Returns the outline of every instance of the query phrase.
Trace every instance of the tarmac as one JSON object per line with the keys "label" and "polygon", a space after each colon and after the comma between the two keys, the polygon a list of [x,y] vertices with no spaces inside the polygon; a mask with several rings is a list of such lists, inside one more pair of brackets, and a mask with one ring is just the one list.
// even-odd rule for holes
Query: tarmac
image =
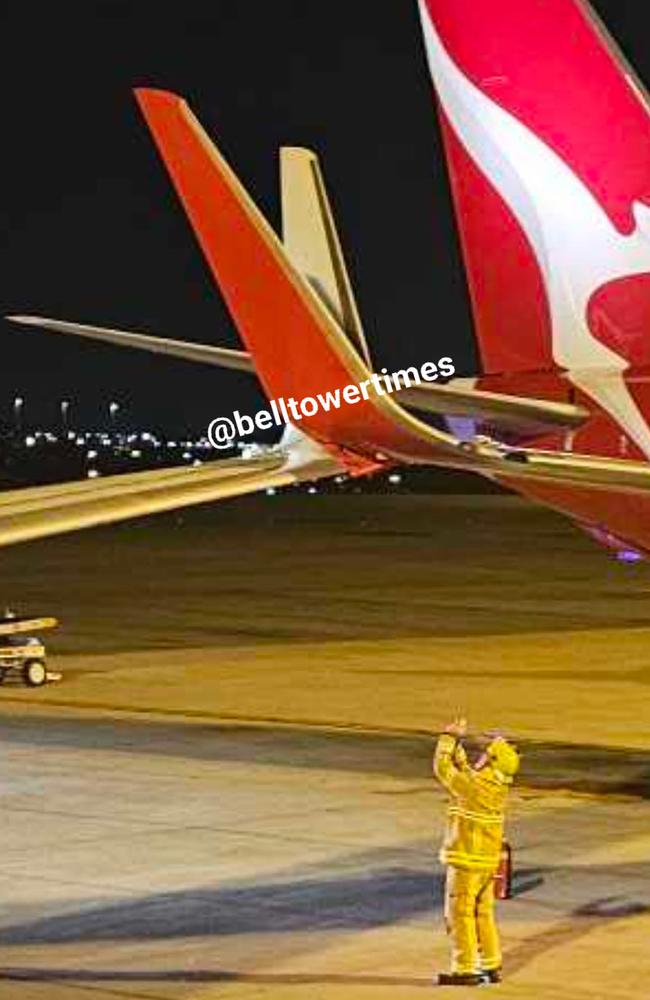
{"label": "tarmac", "polygon": [[8,684],[0,692],[0,750],[3,760],[0,937],[0,1000],[101,998],[227,998],[391,1000],[424,996],[448,957],[440,910],[442,873],[435,857],[446,803],[429,774],[434,734],[455,711],[465,711],[475,728],[504,727],[521,742],[525,766],[513,803],[510,834],[516,853],[515,898],[500,905],[507,978],[497,996],[540,1000],[646,998],[650,993],[650,710],[647,706],[650,569],[618,565],[558,517],[506,498],[286,496],[254,500],[4,550],[5,599],[21,612],[60,615],[64,628],[49,641],[64,682],[34,692]]}

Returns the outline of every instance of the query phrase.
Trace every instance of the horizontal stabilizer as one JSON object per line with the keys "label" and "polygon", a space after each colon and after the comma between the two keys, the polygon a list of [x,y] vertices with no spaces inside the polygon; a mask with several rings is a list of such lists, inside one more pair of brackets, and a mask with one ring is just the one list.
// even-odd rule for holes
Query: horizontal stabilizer
{"label": "horizontal stabilizer", "polygon": [[430,384],[400,390],[398,396],[400,403],[408,408],[439,415],[454,417],[469,417],[497,428],[524,434],[543,433],[560,429],[574,429],[582,425],[590,416],[589,411],[579,406],[536,399],[513,396],[457,387],[453,384],[437,386]]}
{"label": "horizontal stabilizer", "polygon": [[40,316],[22,315],[12,315],[5,318],[10,321],[25,326],[35,327],[53,332],[71,335],[112,344],[118,346],[143,350],[192,362],[203,363],[225,368],[254,372],[254,366],[249,354],[241,351],[153,336],[137,332],[130,332],[95,326],[65,322]]}
{"label": "horizontal stabilizer", "polygon": [[523,492],[527,483],[554,484],[615,492],[619,494],[650,494],[650,464],[641,461],[621,460],[568,452],[557,452],[529,449],[514,449],[504,453],[499,457],[489,455],[490,447],[479,443],[474,450],[474,459],[479,461],[469,467]]}

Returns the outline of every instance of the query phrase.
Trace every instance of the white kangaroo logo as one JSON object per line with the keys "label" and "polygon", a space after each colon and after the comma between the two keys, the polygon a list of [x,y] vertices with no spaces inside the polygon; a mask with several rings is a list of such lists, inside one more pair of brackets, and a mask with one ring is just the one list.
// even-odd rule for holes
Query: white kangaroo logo
{"label": "white kangaroo logo", "polygon": [[619,278],[650,273],[650,209],[637,201],[632,207],[637,228],[629,236],[620,233],[590,191],[555,152],[521,122],[490,99],[464,75],[448,54],[426,10],[424,0],[419,2],[431,74],[449,122],[473,160],[509,206],[527,236],[540,267],[547,292],[551,318],[553,356],[557,364],[567,369],[569,379],[587,393],[616,419],[650,459],[650,433],[642,415],[629,392],[622,375],[629,363],[594,337],[587,322],[589,300],[599,288]]}

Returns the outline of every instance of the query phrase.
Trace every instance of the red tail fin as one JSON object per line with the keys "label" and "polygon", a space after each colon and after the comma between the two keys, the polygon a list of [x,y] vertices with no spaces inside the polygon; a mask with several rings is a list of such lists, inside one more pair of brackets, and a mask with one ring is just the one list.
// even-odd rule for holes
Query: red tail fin
{"label": "red tail fin", "polygon": [[487,373],[558,367],[577,369],[600,367],[620,369],[630,363],[650,360],[650,246],[646,205],[650,204],[650,116],[647,95],[585,2],[571,0],[420,0],[427,52],[438,95],[483,364]]}

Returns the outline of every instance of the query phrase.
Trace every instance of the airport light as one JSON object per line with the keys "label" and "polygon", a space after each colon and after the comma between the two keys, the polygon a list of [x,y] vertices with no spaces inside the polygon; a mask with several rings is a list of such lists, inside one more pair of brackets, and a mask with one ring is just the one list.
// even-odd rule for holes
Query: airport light
{"label": "airport light", "polygon": [[17,435],[22,431],[24,399],[21,397],[16,397],[13,402],[14,424],[14,428]]}
{"label": "airport light", "polygon": [[111,401],[108,408],[111,421],[114,423],[118,414],[120,409],[120,404],[114,401]]}
{"label": "airport light", "polygon": [[99,477],[100,474],[97,469],[92,468],[88,470],[87,474],[87,478],[93,479]]}
{"label": "airport light", "polygon": [[32,435],[28,435],[25,439],[25,445],[30,448],[35,446],[36,442],[36,438]]}
{"label": "airport light", "polygon": [[68,429],[68,414],[70,405],[70,401],[66,399],[60,401],[61,424],[64,434]]}

